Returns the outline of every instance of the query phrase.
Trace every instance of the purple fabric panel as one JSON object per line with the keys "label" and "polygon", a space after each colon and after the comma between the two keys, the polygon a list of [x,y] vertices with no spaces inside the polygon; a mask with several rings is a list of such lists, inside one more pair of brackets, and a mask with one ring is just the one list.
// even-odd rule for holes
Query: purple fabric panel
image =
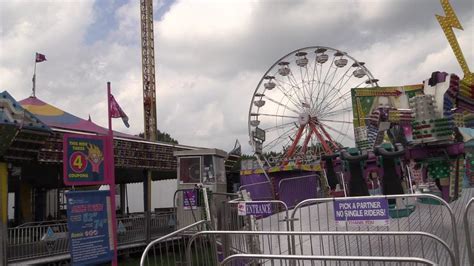
{"label": "purple fabric panel", "polygon": [[258,183],[241,186],[241,190],[245,190],[244,189],[250,193],[250,196],[252,200],[270,200],[274,199],[271,186],[271,183],[267,182],[263,182],[265,183]]}
{"label": "purple fabric panel", "polygon": [[[279,196],[280,200],[286,203],[289,208],[293,207],[300,202],[306,199],[315,198],[317,197],[317,180],[319,176],[315,174],[311,175],[311,176],[294,179],[287,180],[282,182],[279,188]],[[309,173],[307,172],[301,175],[308,175]]]}
{"label": "purple fabric panel", "polygon": [[267,180],[264,174],[251,174],[249,175],[241,175],[240,178],[240,182],[241,186],[257,183],[266,182]]}

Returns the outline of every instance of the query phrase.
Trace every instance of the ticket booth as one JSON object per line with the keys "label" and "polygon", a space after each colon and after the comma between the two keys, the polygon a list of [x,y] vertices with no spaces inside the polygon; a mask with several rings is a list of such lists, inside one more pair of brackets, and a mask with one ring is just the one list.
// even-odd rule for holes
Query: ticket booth
{"label": "ticket booth", "polygon": [[218,192],[225,193],[227,188],[224,162],[228,155],[226,152],[218,149],[199,149],[195,150],[178,151],[174,152],[178,162],[178,191],[176,195],[175,203],[177,208],[177,227],[178,229],[203,219],[207,219],[208,214],[212,220],[216,222],[216,206],[214,206],[215,201],[210,200],[210,194]]}

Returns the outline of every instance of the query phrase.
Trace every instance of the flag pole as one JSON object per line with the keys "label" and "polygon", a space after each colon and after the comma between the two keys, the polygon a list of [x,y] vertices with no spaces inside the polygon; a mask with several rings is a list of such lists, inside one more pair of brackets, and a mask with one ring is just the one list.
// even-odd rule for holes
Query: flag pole
{"label": "flag pole", "polygon": [[111,211],[112,219],[112,230],[114,246],[114,256],[112,262],[113,266],[118,266],[117,255],[117,247],[118,249],[117,240],[117,228],[116,217],[115,188],[115,173],[114,158],[113,139],[112,120],[110,106],[111,87],[111,83],[107,81],[107,97],[108,119],[108,151],[109,155],[107,164],[109,169],[109,184],[111,200],[111,204],[112,212]]}
{"label": "flag pole", "polygon": [[33,85],[32,92],[32,96],[35,97],[35,93],[36,77],[36,63],[37,65],[36,59],[36,55],[35,57],[34,71],[33,80],[32,78]]}

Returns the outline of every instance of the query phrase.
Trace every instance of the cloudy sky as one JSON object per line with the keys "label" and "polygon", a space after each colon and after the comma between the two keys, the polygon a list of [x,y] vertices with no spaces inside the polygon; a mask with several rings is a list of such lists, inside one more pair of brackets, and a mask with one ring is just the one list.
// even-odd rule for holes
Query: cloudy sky
{"label": "cloudy sky", "polygon": [[[363,61],[382,86],[412,84],[419,83],[434,71],[439,70],[463,75],[434,15],[444,14],[437,0],[374,0],[292,1],[288,0],[260,1],[236,1],[159,0],[154,2],[154,11],[158,128],[168,132],[182,144],[220,148],[229,151],[237,138],[249,152],[247,130],[248,111],[253,92],[261,77],[278,58],[296,49],[308,46],[327,46],[343,50],[358,60]],[[131,128],[125,128],[119,120],[115,121],[115,130],[136,134],[143,131],[139,0],[118,0],[14,1],[0,0],[0,91],[7,90],[17,101],[30,96],[35,52],[44,53],[49,61],[37,65],[37,98],[84,118],[91,116],[93,121],[103,126],[107,126],[106,101],[106,82],[111,81],[114,95],[130,118]],[[474,68],[474,5],[472,0],[451,0],[465,31],[455,31],[472,72]]]}

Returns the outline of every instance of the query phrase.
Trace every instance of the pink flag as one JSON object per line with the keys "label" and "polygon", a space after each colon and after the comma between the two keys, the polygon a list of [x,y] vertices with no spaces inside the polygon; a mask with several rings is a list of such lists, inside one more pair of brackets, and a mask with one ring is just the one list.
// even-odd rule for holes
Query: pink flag
{"label": "pink flag", "polygon": [[127,128],[129,127],[128,118],[128,117],[121,108],[116,101],[113,95],[111,94],[109,95],[110,99],[110,104],[109,108],[110,110],[110,114],[111,118],[122,118],[123,122]]}
{"label": "pink flag", "polygon": [[42,62],[47,60],[45,56],[45,55],[38,53],[36,53],[36,57],[35,61],[38,62]]}

